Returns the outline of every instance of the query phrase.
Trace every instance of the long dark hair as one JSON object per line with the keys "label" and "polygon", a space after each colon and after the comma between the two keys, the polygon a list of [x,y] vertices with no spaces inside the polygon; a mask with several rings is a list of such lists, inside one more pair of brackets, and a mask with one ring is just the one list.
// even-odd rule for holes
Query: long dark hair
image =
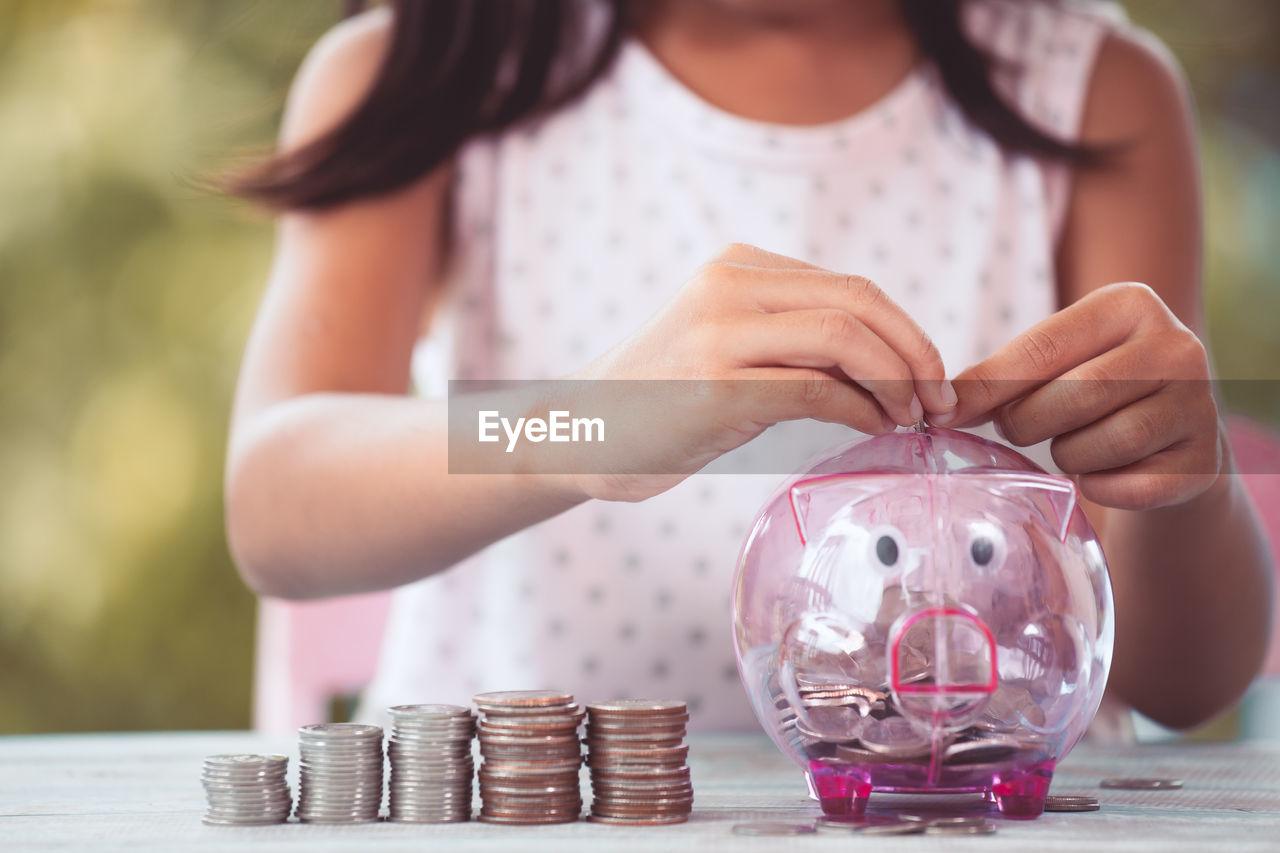
{"label": "long dark hair", "polygon": [[[272,157],[229,182],[231,191],[278,209],[317,209],[401,188],[448,160],[464,142],[476,135],[503,130],[524,118],[555,110],[581,95],[611,64],[633,20],[635,0],[599,0],[598,7],[608,14],[601,34],[589,33],[589,0],[391,0],[393,23],[390,44],[377,77],[362,103],[332,131],[296,150]],[[935,65],[948,93],[969,120],[1007,150],[1083,166],[1097,160],[1094,150],[1059,140],[1038,129],[1000,97],[991,81],[992,59],[967,38],[960,23],[963,0],[898,0],[903,18],[925,59]],[[570,56],[591,38],[591,53],[566,66]],[[366,4],[361,0],[346,0],[347,14],[354,14]]]}

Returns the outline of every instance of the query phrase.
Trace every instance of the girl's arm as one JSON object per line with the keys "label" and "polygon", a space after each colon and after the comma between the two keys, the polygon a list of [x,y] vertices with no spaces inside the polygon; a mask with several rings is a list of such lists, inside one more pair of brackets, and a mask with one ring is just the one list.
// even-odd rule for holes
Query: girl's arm
{"label": "girl's arm", "polygon": [[[449,475],[447,403],[407,398],[411,352],[439,291],[452,174],[442,168],[401,191],[316,213],[291,213],[283,217],[275,266],[245,355],[233,419],[226,487],[228,537],[240,571],[258,592],[289,597],[323,596],[399,585],[443,569],[484,546],[590,498],[636,500],[658,493],[780,420],[812,417],[878,433],[956,405],[940,357],[924,332],[872,282],[858,276],[839,275],[750,247],[733,245],[696,272],[669,305],[625,341],[577,374],[573,387],[618,388],[617,382],[594,386],[590,380],[670,379],[702,383],[703,393],[647,398],[679,383],[635,383],[622,417],[611,422],[608,446],[591,457],[592,470],[572,477],[551,472],[555,457],[516,452],[497,474]],[[377,12],[344,25],[321,43],[301,73],[286,114],[283,145],[295,147],[347,115],[373,80],[387,42],[389,20]],[[551,408],[574,410],[579,397],[554,401],[508,397],[515,415],[544,415]]]}
{"label": "girl's arm", "polygon": [[[1101,527],[1105,551],[1112,566],[1117,606],[1117,640],[1112,682],[1118,695],[1154,719],[1176,727],[1193,726],[1232,705],[1257,673],[1267,650],[1274,570],[1265,537],[1233,464],[1224,426],[1217,418],[1203,427],[1221,447],[1221,475],[1198,496],[1182,504],[1141,511],[1088,506]],[[1083,127],[1086,141],[1130,143],[1113,169],[1078,174],[1060,261],[1064,305],[1109,281],[1147,282],[1182,323],[1203,339],[1201,197],[1190,99],[1176,70],[1159,56],[1131,41],[1113,37],[1103,48]]]}
{"label": "girl's arm", "polygon": [[[1050,438],[1056,464],[1078,479],[1088,514],[1102,538],[1114,585],[1117,633],[1110,689],[1138,710],[1167,726],[1191,727],[1232,705],[1257,673],[1268,644],[1273,568],[1263,534],[1233,467],[1226,435],[1212,396],[1201,309],[1201,201],[1189,100],[1179,75],[1163,58],[1136,42],[1114,35],[1103,45],[1092,84],[1081,134],[1087,143],[1119,146],[1112,162],[1100,169],[1078,169],[1058,263],[1062,310],[957,379],[961,397],[957,424],[993,417],[1012,444],[1029,445]],[[1107,284],[1143,281],[1148,287]]]}
{"label": "girl's arm", "polygon": [[[281,221],[276,261],[244,358],[235,404],[227,469],[226,499],[229,542],[242,573],[254,588],[266,594],[302,597],[349,592],[408,581],[458,559],[474,540],[491,541],[579,502],[557,478],[474,477],[444,487],[445,403],[406,398],[412,349],[438,291],[444,252],[445,210],[451,175],[444,168],[399,192],[319,213],[289,213]],[[389,36],[389,16],[380,10],[340,25],[316,47],[301,71],[286,111],[281,144],[292,148],[322,133],[352,110],[374,79]],[[439,521],[450,522],[457,535],[449,539],[429,535]]]}

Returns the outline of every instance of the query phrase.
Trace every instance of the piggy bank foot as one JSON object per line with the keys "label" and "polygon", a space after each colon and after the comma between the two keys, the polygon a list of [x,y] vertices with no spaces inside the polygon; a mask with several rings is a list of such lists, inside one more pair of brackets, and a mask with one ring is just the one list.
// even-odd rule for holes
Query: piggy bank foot
{"label": "piggy bank foot", "polygon": [[808,774],[809,788],[814,797],[818,799],[825,815],[833,817],[855,817],[865,813],[866,804],[872,788],[870,781],[864,777],[836,772],[825,771]]}
{"label": "piggy bank foot", "polygon": [[990,794],[1003,817],[1014,819],[1032,819],[1038,817],[1043,811],[1053,774],[1053,763],[1045,763],[1049,766],[1042,765],[1029,768],[1017,775],[1004,776],[991,787]]}

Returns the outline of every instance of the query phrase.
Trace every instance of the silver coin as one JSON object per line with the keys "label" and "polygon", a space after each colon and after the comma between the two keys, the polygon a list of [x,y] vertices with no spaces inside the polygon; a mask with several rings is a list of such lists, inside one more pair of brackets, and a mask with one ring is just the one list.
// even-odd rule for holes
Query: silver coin
{"label": "silver coin", "polygon": [[244,820],[232,818],[220,818],[212,816],[206,816],[202,818],[202,822],[207,825],[216,826],[258,826],[278,824],[287,822],[288,814],[278,817],[272,817],[254,820],[246,819]]}
{"label": "silver coin", "polygon": [[206,794],[207,808],[204,820],[211,825],[260,825],[284,822],[293,809],[293,799],[285,777],[288,759],[285,755],[221,754],[206,757],[202,765],[201,782]]}
{"label": "silver coin", "polygon": [[686,712],[673,714],[647,715],[638,713],[614,715],[591,713],[588,719],[588,724],[608,729],[633,727],[638,728],[646,728],[656,726],[665,726],[669,727],[684,726],[690,719],[690,715]]}
{"label": "silver coin", "polygon": [[438,811],[425,811],[393,810],[388,813],[387,819],[394,822],[423,823],[446,823],[465,822],[471,820],[472,814],[469,806],[465,809]]}
{"label": "silver coin", "polygon": [[[899,814],[865,814],[847,817],[823,816],[814,821],[814,828],[820,832],[838,834],[860,833],[869,828],[885,825],[896,827],[902,824],[912,824],[920,827],[919,831],[923,831],[927,823],[924,819],[913,815]],[[884,834],[911,834],[905,832],[888,832]]]}
{"label": "silver coin", "polygon": [[588,821],[605,824],[633,826],[656,825],[668,825],[687,822],[689,815],[659,815],[643,817],[615,817],[593,813],[587,817]]}
{"label": "silver coin", "polygon": [[737,824],[732,827],[733,834],[743,836],[794,836],[815,833],[815,828],[809,824],[773,822],[757,822]]}
{"label": "silver coin", "polygon": [[1045,811],[1054,812],[1078,812],[1099,810],[1100,806],[1098,799],[1087,795],[1049,795],[1045,801]]}
{"label": "silver coin", "polygon": [[686,735],[685,729],[654,729],[648,732],[642,732],[635,729],[604,732],[588,726],[582,741],[591,746],[616,744],[621,745],[630,745],[634,747],[660,744],[675,745],[682,743]]}
{"label": "silver coin", "polygon": [[859,834],[870,836],[893,836],[925,833],[929,825],[922,821],[899,820],[895,822],[871,824],[859,830]]}
{"label": "silver coin", "polygon": [[979,816],[956,816],[952,817],[938,817],[927,820],[930,825],[944,827],[952,827],[981,826],[989,822],[989,819]]}
{"label": "silver coin", "polygon": [[993,764],[1010,759],[1020,752],[1021,744],[1017,740],[995,736],[987,736],[978,740],[949,744],[944,755],[944,763],[955,765]]}
{"label": "silver coin", "polygon": [[470,784],[475,774],[470,768],[428,773],[416,773],[409,769],[401,767],[393,770],[389,777],[389,783],[398,785],[415,784],[432,784],[453,785]]}
{"label": "silver coin", "polygon": [[314,736],[324,738],[353,738],[381,736],[383,731],[379,726],[356,723],[322,723],[306,725],[299,728],[299,736],[305,738]]}
{"label": "silver coin", "polygon": [[205,773],[200,777],[203,783],[218,786],[245,787],[259,787],[283,784],[286,778],[285,773],[282,771],[278,773],[255,776],[230,775]]}
{"label": "silver coin", "polygon": [[983,723],[1005,731],[1016,730],[1022,726],[1024,720],[1036,727],[1043,727],[1045,720],[1044,711],[1038,706],[1031,694],[1025,687],[1005,685],[998,688],[989,698],[983,709]]}
{"label": "silver coin", "polygon": [[689,776],[685,776],[659,780],[613,780],[592,776],[591,781],[593,788],[599,791],[621,794],[628,794],[634,792],[657,792],[690,788],[691,780]]}
{"label": "silver coin", "polygon": [[400,748],[388,751],[388,757],[394,765],[396,761],[419,763],[426,765],[434,764],[441,765],[455,764],[473,760],[471,750],[420,750],[405,748]]}
{"label": "silver coin", "polygon": [[397,729],[393,731],[387,742],[389,746],[395,744],[406,746],[427,748],[432,746],[449,747],[455,747],[469,745],[474,736],[474,732],[471,728],[464,731],[431,733],[419,731],[409,731]]}
{"label": "silver coin", "polygon": [[216,789],[206,788],[206,794],[210,800],[227,801],[247,801],[254,800],[287,798],[290,792],[287,786],[282,785],[278,787],[250,789]]}
{"label": "silver coin", "polygon": [[389,744],[387,752],[388,757],[402,757],[441,760],[459,760],[471,757],[474,754],[469,741],[457,744],[443,745],[413,745],[402,743],[395,743]]}
{"label": "silver coin", "polygon": [[1177,790],[1183,788],[1183,781],[1179,779],[1165,778],[1119,777],[1114,777],[1101,780],[1100,787],[1108,789],[1147,790]]}
{"label": "silver coin", "polygon": [[254,767],[262,766],[271,767],[287,765],[288,757],[280,754],[220,754],[208,756],[204,760],[204,765],[209,766],[229,767],[238,768],[247,766]]}
{"label": "silver coin", "polygon": [[579,821],[581,810],[572,812],[550,812],[544,815],[537,816],[511,815],[481,813],[478,819],[482,822],[499,824],[522,825],[544,825],[574,822]]}
{"label": "silver coin", "polygon": [[914,728],[910,722],[900,716],[881,720],[870,718],[863,722],[858,738],[862,746],[871,751],[881,755],[902,759],[927,755],[931,750],[930,740]]}
{"label": "silver coin", "polygon": [[412,704],[392,706],[386,710],[393,718],[444,718],[469,717],[473,715],[469,707],[449,704]]}
{"label": "silver coin", "polygon": [[338,758],[330,756],[310,756],[303,758],[299,761],[299,769],[333,773],[377,771],[384,766],[384,756],[375,755],[358,758]]}
{"label": "silver coin", "polygon": [[927,827],[927,832],[931,834],[958,835],[987,835],[995,833],[997,828],[993,821],[983,818],[942,818],[929,821]]}
{"label": "silver coin", "polygon": [[201,782],[207,788],[232,791],[241,790],[260,790],[283,787],[287,785],[286,778],[283,773],[278,775],[251,779],[222,778],[212,777],[202,777]]}
{"label": "silver coin", "polygon": [[672,699],[649,699],[634,698],[588,703],[586,708],[595,715],[618,715],[655,716],[675,714],[687,714],[688,707],[686,702]]}
{"label": "silver coin", "polygon": [[281,814],[289,814],[293,808],[293,803],[289,801],[280,801],[276,802],[251,804],[232,804],[220,802],[209,802],[206,807],[206,813],[226,817],[259,816]]}

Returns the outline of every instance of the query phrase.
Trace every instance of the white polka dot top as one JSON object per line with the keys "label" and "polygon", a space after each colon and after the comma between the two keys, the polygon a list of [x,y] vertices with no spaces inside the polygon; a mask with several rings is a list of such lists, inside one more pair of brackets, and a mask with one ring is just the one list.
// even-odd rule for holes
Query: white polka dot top
{"label": "white polka dot top", "polygon": [[[741,242],[875,280],[932,335],[952,375],[1056,309],[1052,257],[1066,202],[1068,172],[1003,152],[960,116],[929,67],[918,68],[873,106],[847,119],[819,126],[779,126],[746,120],[709,105],[676,81],[640,43],[631,41],[610,73],[580,101],[534,124],[468,145],[460,154],[451,279],[445,304],[414,360],[420,393],[443,396],[448,378],[540,379],[566,376],[617,344],[671,299],[697,267],[729,242]],[[491,546],[447,571],[397,590],[377,676],[367,692],[362,714],[372,720],[389,704],[468,701],[479,690],[546,688],[572,690],[581,700],[660,695],[688,700],[694,729],[751,729],[757,726],[738,677],[731,640],[730,596],[736,559],[750,522],[782,475],[699,474],[664,494],[638,504],[590,502]],[[980,42],[1022,68],[1019,78],[1001,83],[1025,115],[1062,138],[1075,138],[1096,50],[1115,18],[1113,7],[982,0],[969,9],[967,23]],[[831,444],[850,437],[835,427]]]}

